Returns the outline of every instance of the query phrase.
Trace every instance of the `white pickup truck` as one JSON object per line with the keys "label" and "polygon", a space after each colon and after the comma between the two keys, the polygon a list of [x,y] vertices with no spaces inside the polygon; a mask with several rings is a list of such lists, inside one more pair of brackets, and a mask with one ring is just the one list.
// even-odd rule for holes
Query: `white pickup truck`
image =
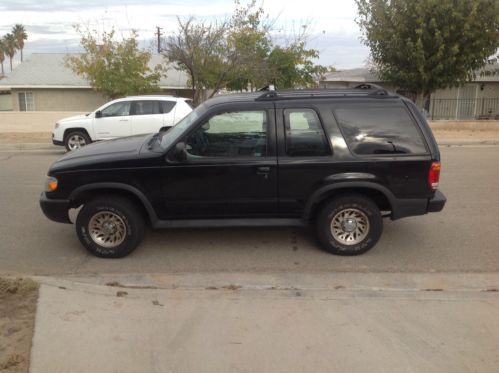
{"label": "white pickup truck", "polygon": [[64,146],[70,151],[77,149],[90,143],[96,141],[141,134],[153,133],[168,129],[177,123],[184,117],[192,111],[192,100],[185,98],[166,96],[135,96],[118,99],[105,104],[89,114],[69,117],[58,121],[52,133],[53,144]]}

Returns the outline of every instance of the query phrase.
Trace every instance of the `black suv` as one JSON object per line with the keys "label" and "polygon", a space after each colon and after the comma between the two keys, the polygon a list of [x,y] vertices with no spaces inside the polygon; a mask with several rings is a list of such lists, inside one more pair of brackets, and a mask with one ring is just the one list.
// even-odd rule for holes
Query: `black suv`
{"label": "black suv", "polygon": [[382,216],[393,220],[442,210],[447,199],[437,189],[440,170],[439,150],[427,122],[412,102],[371,84],[347,90],[299,90],[287,92],[268,91],[215,97],[202,104],[169,131],[96,143],[67,154],[49,168],[46,190],[40,198],[41,208],[47,217],[58,222],[70,223],[68,209],[82,207],[76,218],[76,230],[81,243],[94,254],[103,257],[122,257],[134,250],[143,237],[146,223],[154,228],[258,226],[276,226],[315,225],[318,239],[325,249],[335,254],[352,255],[364,253],[375,245],[382,232]]}

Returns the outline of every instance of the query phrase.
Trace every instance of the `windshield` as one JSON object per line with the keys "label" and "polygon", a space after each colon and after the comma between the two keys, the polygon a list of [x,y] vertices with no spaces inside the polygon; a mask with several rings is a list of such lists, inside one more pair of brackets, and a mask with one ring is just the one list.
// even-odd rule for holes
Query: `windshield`
{"label": "windshield", "polygon": [[202,105],[191,112],[178,123],[174,126],[166,133],[162,136],[160,146],[164,151],[171,146],[190,126],[200,115],[204,110],[204,105]]}

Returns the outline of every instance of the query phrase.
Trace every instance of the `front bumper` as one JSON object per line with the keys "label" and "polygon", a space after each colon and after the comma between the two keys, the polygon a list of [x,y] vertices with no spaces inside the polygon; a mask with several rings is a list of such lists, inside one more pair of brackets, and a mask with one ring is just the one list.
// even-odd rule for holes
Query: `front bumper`
{"label": "front bumper", "polygon": [[432,198],[428,201],[427,212],[438,212],[442,211],[444,207],[446,202],[446,198],[443,193],[437,190],[435,193],[434,197]]}
{"label": "front bumper", "polygon": [[52,142],[54,145],[63,146],[64,146],[64,142],[62,141],[57,140],[53,137],[55,137],[53,132],[52,134]]}
{"label": "front bumper", "polygon": [[62,223],[66,223],[70,224],[71,222],[68,215],[69,205],[69,200],[49,199],[44,191],[40,197],[40,206],[45,216],[51,220]]}

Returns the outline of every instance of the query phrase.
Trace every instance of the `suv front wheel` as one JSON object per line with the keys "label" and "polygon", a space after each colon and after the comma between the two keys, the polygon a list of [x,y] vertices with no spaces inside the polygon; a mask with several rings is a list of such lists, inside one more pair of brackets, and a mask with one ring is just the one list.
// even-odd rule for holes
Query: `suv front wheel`
{"label": "suv front wheel", "polygon": [[89,137],[85,132],[81,131],[71,131],[65,135],[64,142],[65,147],[68,151],[72,151],[80,148],[91,143],[91,139]]}
{"label": "suv front wheel", "polygon": [[126,198],[109,196],[97,198],[85,204],[77,216],[76,225],[76,229],[79,240],[84,246],[88,250],[96,256],[107,258],[118,258],[126,256],[136,248],[144,236],[144,220],[141,212],[136,205]]}
{"label": "suv front wheel", "polygon": [[381,235],[383,226],[381,213],[375,203],[370,199],[361,195],[353,194],[349,195],[345,195],[335,198],[326,204],[322,209],[319,215],[317,223],[317,232],[319,241],[326,250],[334,254],[347,256],[358,255],[364,253],[373,247],[378,241]]}

